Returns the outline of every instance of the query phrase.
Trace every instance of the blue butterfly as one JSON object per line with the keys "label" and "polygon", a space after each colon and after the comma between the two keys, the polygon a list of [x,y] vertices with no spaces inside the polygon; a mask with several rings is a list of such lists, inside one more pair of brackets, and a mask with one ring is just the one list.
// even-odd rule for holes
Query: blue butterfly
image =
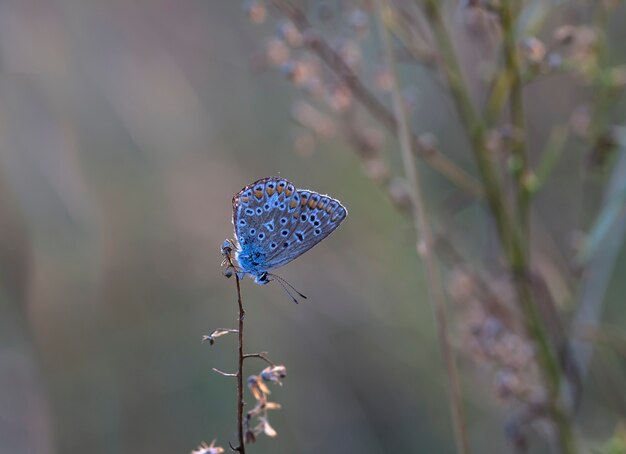
{"label": "blue butterfly", "polygon": [[234,231],[237,242],[235,256],[243,275],[247,273],[253,275],[256,283],[264,285],[269,282],[268,271],[287,264],[307,251],[320,242],[336,229],[347,216],[347,210],[338,200],[312,191],[297,189],[289,181],[275,177],[267,177],[259,180],[245,187],[234,196],[232,202]]}

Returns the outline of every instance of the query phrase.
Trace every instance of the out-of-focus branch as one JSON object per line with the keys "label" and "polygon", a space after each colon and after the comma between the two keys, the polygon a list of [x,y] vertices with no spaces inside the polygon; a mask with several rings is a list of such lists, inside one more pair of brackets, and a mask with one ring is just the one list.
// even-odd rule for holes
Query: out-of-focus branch
{"label": "out-of-focus branch", "polygon": [[[341,80],[351,91],[353,95],[369,113],[394,135],[398,127],[396,119],[391,111],[370,91],[336,51],[328,44],[320,34],[315,32],[305,14],[301,9],[287,0],[273,0],[273,4],[290,19],[305,37],[305,45],[321,59]],[[476,197],[482,197],[482,189],[474,178],[437,150],[423,148],[415,134],[410,133],[410,147],[415,154],[421,157],[431,166],[455,185],[468,191]]]}
{"label": "out-of-focus branch", "polygon": [[405,172],[409,182],[413,209],[414,224],[418,238],[417,251],[424,259],[427,268],[430,302],[434,311],[440,347],[445,365],[448,382],[449,400],[454,427],[455,439],[458,452],[465,454],[469,452],[469,448],[463,411],[461,387],[454,352],[450,343],[447,312],[445,304],[445,294],[439,265],[433,252],[434,246],[434,240],[427,214],[416,161],[411,149],[411,136],[407,117],[396,71],[396,65],[392,42],[384,21],[385,17],[385,11],[389,6],[385,0],[378,0],[377,17],[386,60],[392,76],[392,88],[391,93],[395,118],[397,123],[397,133]]}

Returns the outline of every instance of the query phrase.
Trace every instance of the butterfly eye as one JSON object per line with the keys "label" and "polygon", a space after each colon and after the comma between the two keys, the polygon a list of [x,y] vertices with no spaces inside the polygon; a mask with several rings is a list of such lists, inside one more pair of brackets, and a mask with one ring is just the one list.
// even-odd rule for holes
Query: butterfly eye
{"label": "butterfly eye", "polygon": [[284,217],[280,219],[280,223],[283,225],[285,225],[287,222],[287,218]]}
{"label": "butterfly eye", "polygon": [[288,247],[290,243],[288,242],[284,242],[283,244],[283,248],[287,248]]}
{"label": "butterfly eye", "polygon": [[312,224],[316,227],[318,227],[320,225],[320,221],[316,221]]}
{"label": "butterfly eye", "polygon": [[307,216],[306,214],[302,214],[300,218],[301,220],[301,221],[305,222],[307,220]]}
{"label": "butterfly eye", "polygon": [[244,219],[240,219],[238,222],[238,223],[240,226],[244,226],[246,225],[246,221]]}
{"label": "butterfly eye", "polygon": [[253,227],[249,232],[251,236],[255,235],[256,233],[256,231]]}
{"label": "butterfly eye", "polygon": [[264,209],[267,211],[270,209],[270,205],[267,203],[264,205]]}
{"label": "butterfly eye", "polygon": [[319,229],[315,229],[314,233],[316,234],[314,235],[319,235],[321,233],[321,229],[317,228]]}
{"label": "butterfly eye", "polygon": [[258,238],[259,240],[263,240],[265,238],[265,234],[262,232],[258,234]]}
{"label": "butterfly eye", "polygon": [[280,233],[281,233],[281,235],[286,237],[288,235],[289,231],[287,229],[283,229]]}
{"label": "butterfly eye", "polygon": [[304,238],[303,234],[300,232],[296,232],[295,234],[298,240],[298,241],[302,242]]}
{"label": "butterfly eye", "polygon": [[257,215],[261,215],[263,211],[259,206],[257,209],[256,207],[256,213]]}
{"label": "butterfly eye", "polygon": [[245,211],[246,214],[248,215],[252,215],[254,214],[254,210],[250,208],[247,208]]}
{"label": "butterfly eye", "polygon": [[270,249],[276,249],[277,245],[275,242],[272,242],[270,245]]}
{"label": "butterfly eye", "polygon": [[279,183],[279,187],[284,188],[286,184],[284,181],[280,181]]}
{"label": "butterfly eye", "polygon": [[279,210],[284,210],[286,206],[285,205],[284,203],[281,203],[279,207],[281,209]]}

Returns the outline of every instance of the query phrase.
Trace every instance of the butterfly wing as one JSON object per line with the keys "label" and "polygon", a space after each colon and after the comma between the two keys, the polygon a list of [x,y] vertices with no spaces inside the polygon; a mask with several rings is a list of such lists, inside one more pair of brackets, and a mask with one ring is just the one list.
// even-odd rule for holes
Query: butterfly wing
{"label": "butterfly wing", "polygon": [[310,249],[332,233],[347,216],[347,211],[340,202],[330,197],[306,190],[296,190],[293,184],[281,178],[271,177],[259,180],[243,188],[233,199],[233,222],[237,239],[239,245],[236,257],[243,271],[258,274],[281,266],[291,261]]}

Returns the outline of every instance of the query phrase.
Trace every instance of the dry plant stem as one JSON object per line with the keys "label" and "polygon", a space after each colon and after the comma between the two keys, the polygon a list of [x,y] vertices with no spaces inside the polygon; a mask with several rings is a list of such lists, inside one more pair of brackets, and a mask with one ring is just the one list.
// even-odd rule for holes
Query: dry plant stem
{"label": "dry plant stem", "polygon": [[561,450],[565,453],[575,453],[576,449],[570,423],[559,403],[559,389],[561,378],[561,370],[558,360],[545,332],[530,289],[530,279],[524,241],[524,237],[520,237],[519,230],[515,229],[508,213],[498,177],[485,146],[485,129],[482,119],[477,115],[464,83],[456,55],[444,23],[438,0],[425,0],[425,10],[431,24],[443,61],[442,67],[448,80],[450,92],[456,104],[458,113],[468,132],[472,148],[484,186],[487,202],[493,215],[512,275],[519,305],[524,318],[524,325],[529,336],[536,346],[537,360],[548,396],[548,410],[554,423]]}
{"label": "dry plant stem", "polygon": [[[243,365],[245,356],[243,352],[243,336],[245,312],[242,301],[240,283],[240,279],[237,273],[234,273],[236,283],[237,297],[239,310],[238,327],[238,370],[236,374],[237,382],[237,420],[238,446],[233,448],[236,451],[242,454],[245,454],[245,448],[243,426],[243,409],[244,405],[243,392]],[[235,268],[229,255],[228,260],[229,265]]]}
{"label": "dry plant stem", "polygon": [[[353,95],[370,114],[392,133],[396,133],[398,125],[395,116],[366,87],[360,79],[335,50],[324,40],[322,36],[313,30],[304,12],[288,0],[273,0],[273,4],[290,19],[302,34],[306,36],[307,47],[319,57],[340,79],[351,91]],[[416,135],[410,133],[410,148],[430,165],[455,185],[468,191],[476,197],[482,197],[482,189],[472,176],[458,166],[444,155],[436,151],[423,149]]]}
{"label": "dry plant stem", "polygon": [[[417,249],[424,259],[426,264],[430,294],[430,303],[434,310],[438,336],[447,375],[449,399],[454,427],[455,439],[458,452],[464,454],[469,453],[469,447],[463,409],[461,387],[453,350],[449,339],[447,314],[445,304],[445,298],[439,266],[433,252],[434,245],[432,232],[426,214],[425,205],[420,184],[417,163],[411,148],[411,136],[403,100],[399,87],[399,82],[396,72],[395,58],[391,38],[384,22],[385,8],[389,7],[385,0],[377,0],[378,8],[377,18],[382,42],[384,47],[384,54],[393,79],[391,94],[394,112],[397,124],[397,131],[404,168],[410,184],[415,228],[418,238]],[[420,247],[421,242],[425,247]]]}

